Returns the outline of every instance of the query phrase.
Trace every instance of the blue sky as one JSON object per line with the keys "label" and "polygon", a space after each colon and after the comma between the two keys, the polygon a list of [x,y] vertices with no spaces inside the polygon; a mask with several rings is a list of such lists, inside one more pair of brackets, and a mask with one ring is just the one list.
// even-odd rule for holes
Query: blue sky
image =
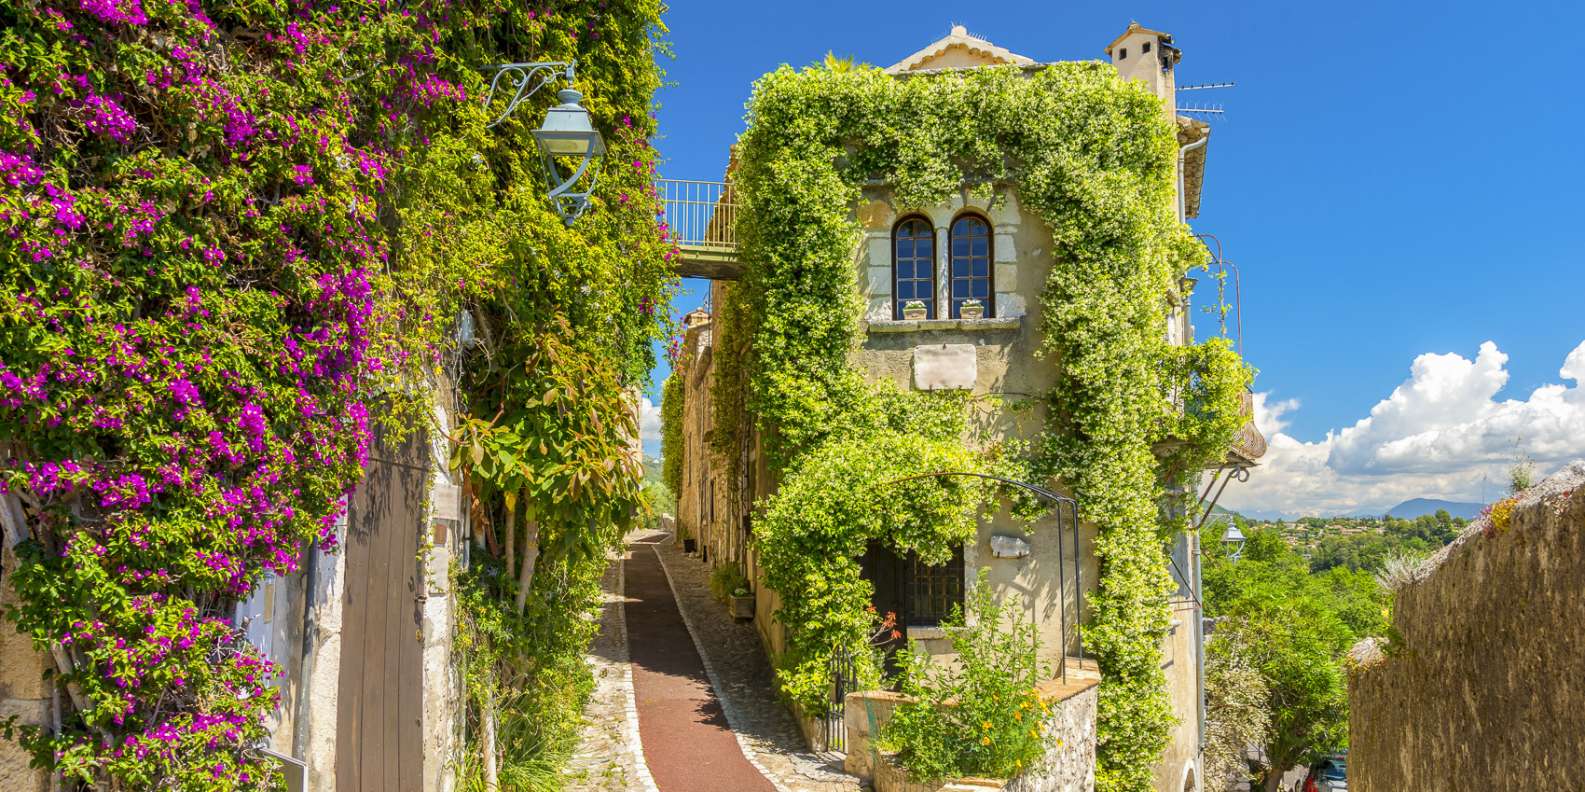
{"label": "blue sky", "polygon": [[[1268,435],[1281,432],[1314,466],[1322,455],[1334,478],[1306,480],[1318,490],[1306,503],[1285,502],[1275,490],[1297,487],[1281,469],[1243,494],[1250,509],[1296,512],[1389,506],[1400,492],[1472,499],[1475,477],[1500,475],[1497,457],[1529,454],[1547,467],[1563,458],[1555,437],[1526,438],[1526,426],[1551,421],[1585,453],[1585,396],[1560,375],[1585,340],[1585,101],[1580,101],[1578,31],[1585,28],[1585,6],[1568,3],[1181,3],[917,2],[908,4],[676,2],[667,18],[675,58],[664,64],[671,84],[658,95],[663,176],[719,179],[754,79],[781,64],[807,65],[830,51],[884,67],[947,33],[951,24],[1041,61],[1096,58],[1131,19],[1173,33],[1184,54],[1178,84],[1236,80],[1238,88],[1185,96],[1226,106],[1228,117],[1214,125],[1198,231],[1217,234],[1243,273],[1245,355],[1258,369]],[[1542,386],[1565,387],[1560,404],[1536,406],[1532,393]],[[678,315],[697,306],[703,291],[694,288],[673,304]],[[1335,436],[1353,429],[1354,450],[1334,448]],[[1216,331],[1208,315],[1198,323],[1201,337]],[[1449,388],[1464,388],[1466,398],[1443,398]],[[1404,445],[1425,453],[1406,463]],[[1542,412],[1512,411],[1509,400]],[[1491,435],[1471,449],[1468,435]],[[1373,411],[1390,414],[1356,426]],[[667,372],[656,370],[654,394]]]}

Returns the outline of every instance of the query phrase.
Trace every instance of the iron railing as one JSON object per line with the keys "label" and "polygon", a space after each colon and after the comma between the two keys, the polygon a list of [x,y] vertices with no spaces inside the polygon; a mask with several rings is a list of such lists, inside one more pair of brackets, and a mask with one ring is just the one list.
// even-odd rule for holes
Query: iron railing
{"label": "iron railing", "polygon": [[737,207],[733,184],[727,181],[708,181],[669,179],[658,179],[655,184],[662,200],[663,218],[674,241],[679,247],[729,251],[737,249],[736,225]]}

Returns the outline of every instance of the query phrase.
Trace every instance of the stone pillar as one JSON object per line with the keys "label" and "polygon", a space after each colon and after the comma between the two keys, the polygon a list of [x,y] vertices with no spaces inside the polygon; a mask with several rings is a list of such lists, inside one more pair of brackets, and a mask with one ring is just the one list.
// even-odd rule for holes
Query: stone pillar
{"label": "stone pillar", "polygon": [[[428,501],[430,506],[429,521],[421,567],[425,597],[422,602],[422,712],[421,738],[423,746],[422,775],[424,792],[451,792],[456,787],[458,758],[462,742],[465,705],[463,682],[451,651],[456,622],[456,602],[450,575],[453,559],[461,555],[465,529],[462,490],[449,471],[448,440],[452,424],[450,412],[442,403],[435,406],[436,427],[430,439],[432,476]],[[444,386],[437,394],[437,403],[449,400],[450,389]]]}
{"label": "stone pillar", "polygon": [[296,735],[297,755],[306,761],[311,789],[335,789],[336,771],[341,638],[346,579],[346,553],[344,547],[347,531],[347,520],[344,514],[335,525],[335,537],[343,548],[331,553],[315,548],[311,557],[313,586],[308,593],[309,625],[303,639],[307,644],[301,685],[305,688]]}

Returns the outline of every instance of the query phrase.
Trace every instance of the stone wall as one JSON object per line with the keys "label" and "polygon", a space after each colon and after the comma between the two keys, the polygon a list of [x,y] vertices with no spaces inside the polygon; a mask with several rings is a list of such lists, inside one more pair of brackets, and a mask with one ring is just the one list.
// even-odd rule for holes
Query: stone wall
{"label": "stone wall", "polygon": [[1358,665],[1350,677],[1350,781],[1357,792],[1451,789],[1578,789],[1585,784],[1585,628],[1585,461],[1578,461],[1519,497],[1509,526],[1498,532],[1483,518],[1399,586],[1393,620],[1397,635],[1385,651],[1369,640],[1354,649]]}

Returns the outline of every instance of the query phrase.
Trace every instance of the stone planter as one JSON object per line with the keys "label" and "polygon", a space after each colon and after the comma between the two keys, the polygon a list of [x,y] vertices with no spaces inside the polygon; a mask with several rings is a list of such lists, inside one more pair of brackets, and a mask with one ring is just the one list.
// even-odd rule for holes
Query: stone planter
{"label": "stone planter", "polygon": [[1038,685],[1040,697],[1051,705],[1055,716],[1044,734],[1046,752],[1042,759],[1010,780],[962,778],[928,782],[912,779],[896,764],[895,756],[881,750],[875,741],[880,731],[890,719],[896,707],[913,699],[891,691],[861,691],[847,694],[844,701],[844,719],[847,742],[843,770],[870,784],[876,792],[983,792],[991,790],[1010,792],[1093,792],[1099,675],[1071,659],[1068,666],[1069,678],[1049,680]]}
{"label": "stone planter", "polygon": [[903,316],[905,320],[914,321],[926,320],[928,317],[928,310],[922,302],[916,301],[911,301],[904,304],[903,311]]}
{"label": "stone planter", "polygon": [[972,321],[982,319],[984,315],[984,308],[983,304],[977,301],[967,301],[959,306],[960,319]]}
{"label": "stone planter", "polygon": [[745,595],[734,595],[729,598],[729,607],[731,615],[735,620],[742,621],[753,620],[755,613],[755,597],[751,594]]}

